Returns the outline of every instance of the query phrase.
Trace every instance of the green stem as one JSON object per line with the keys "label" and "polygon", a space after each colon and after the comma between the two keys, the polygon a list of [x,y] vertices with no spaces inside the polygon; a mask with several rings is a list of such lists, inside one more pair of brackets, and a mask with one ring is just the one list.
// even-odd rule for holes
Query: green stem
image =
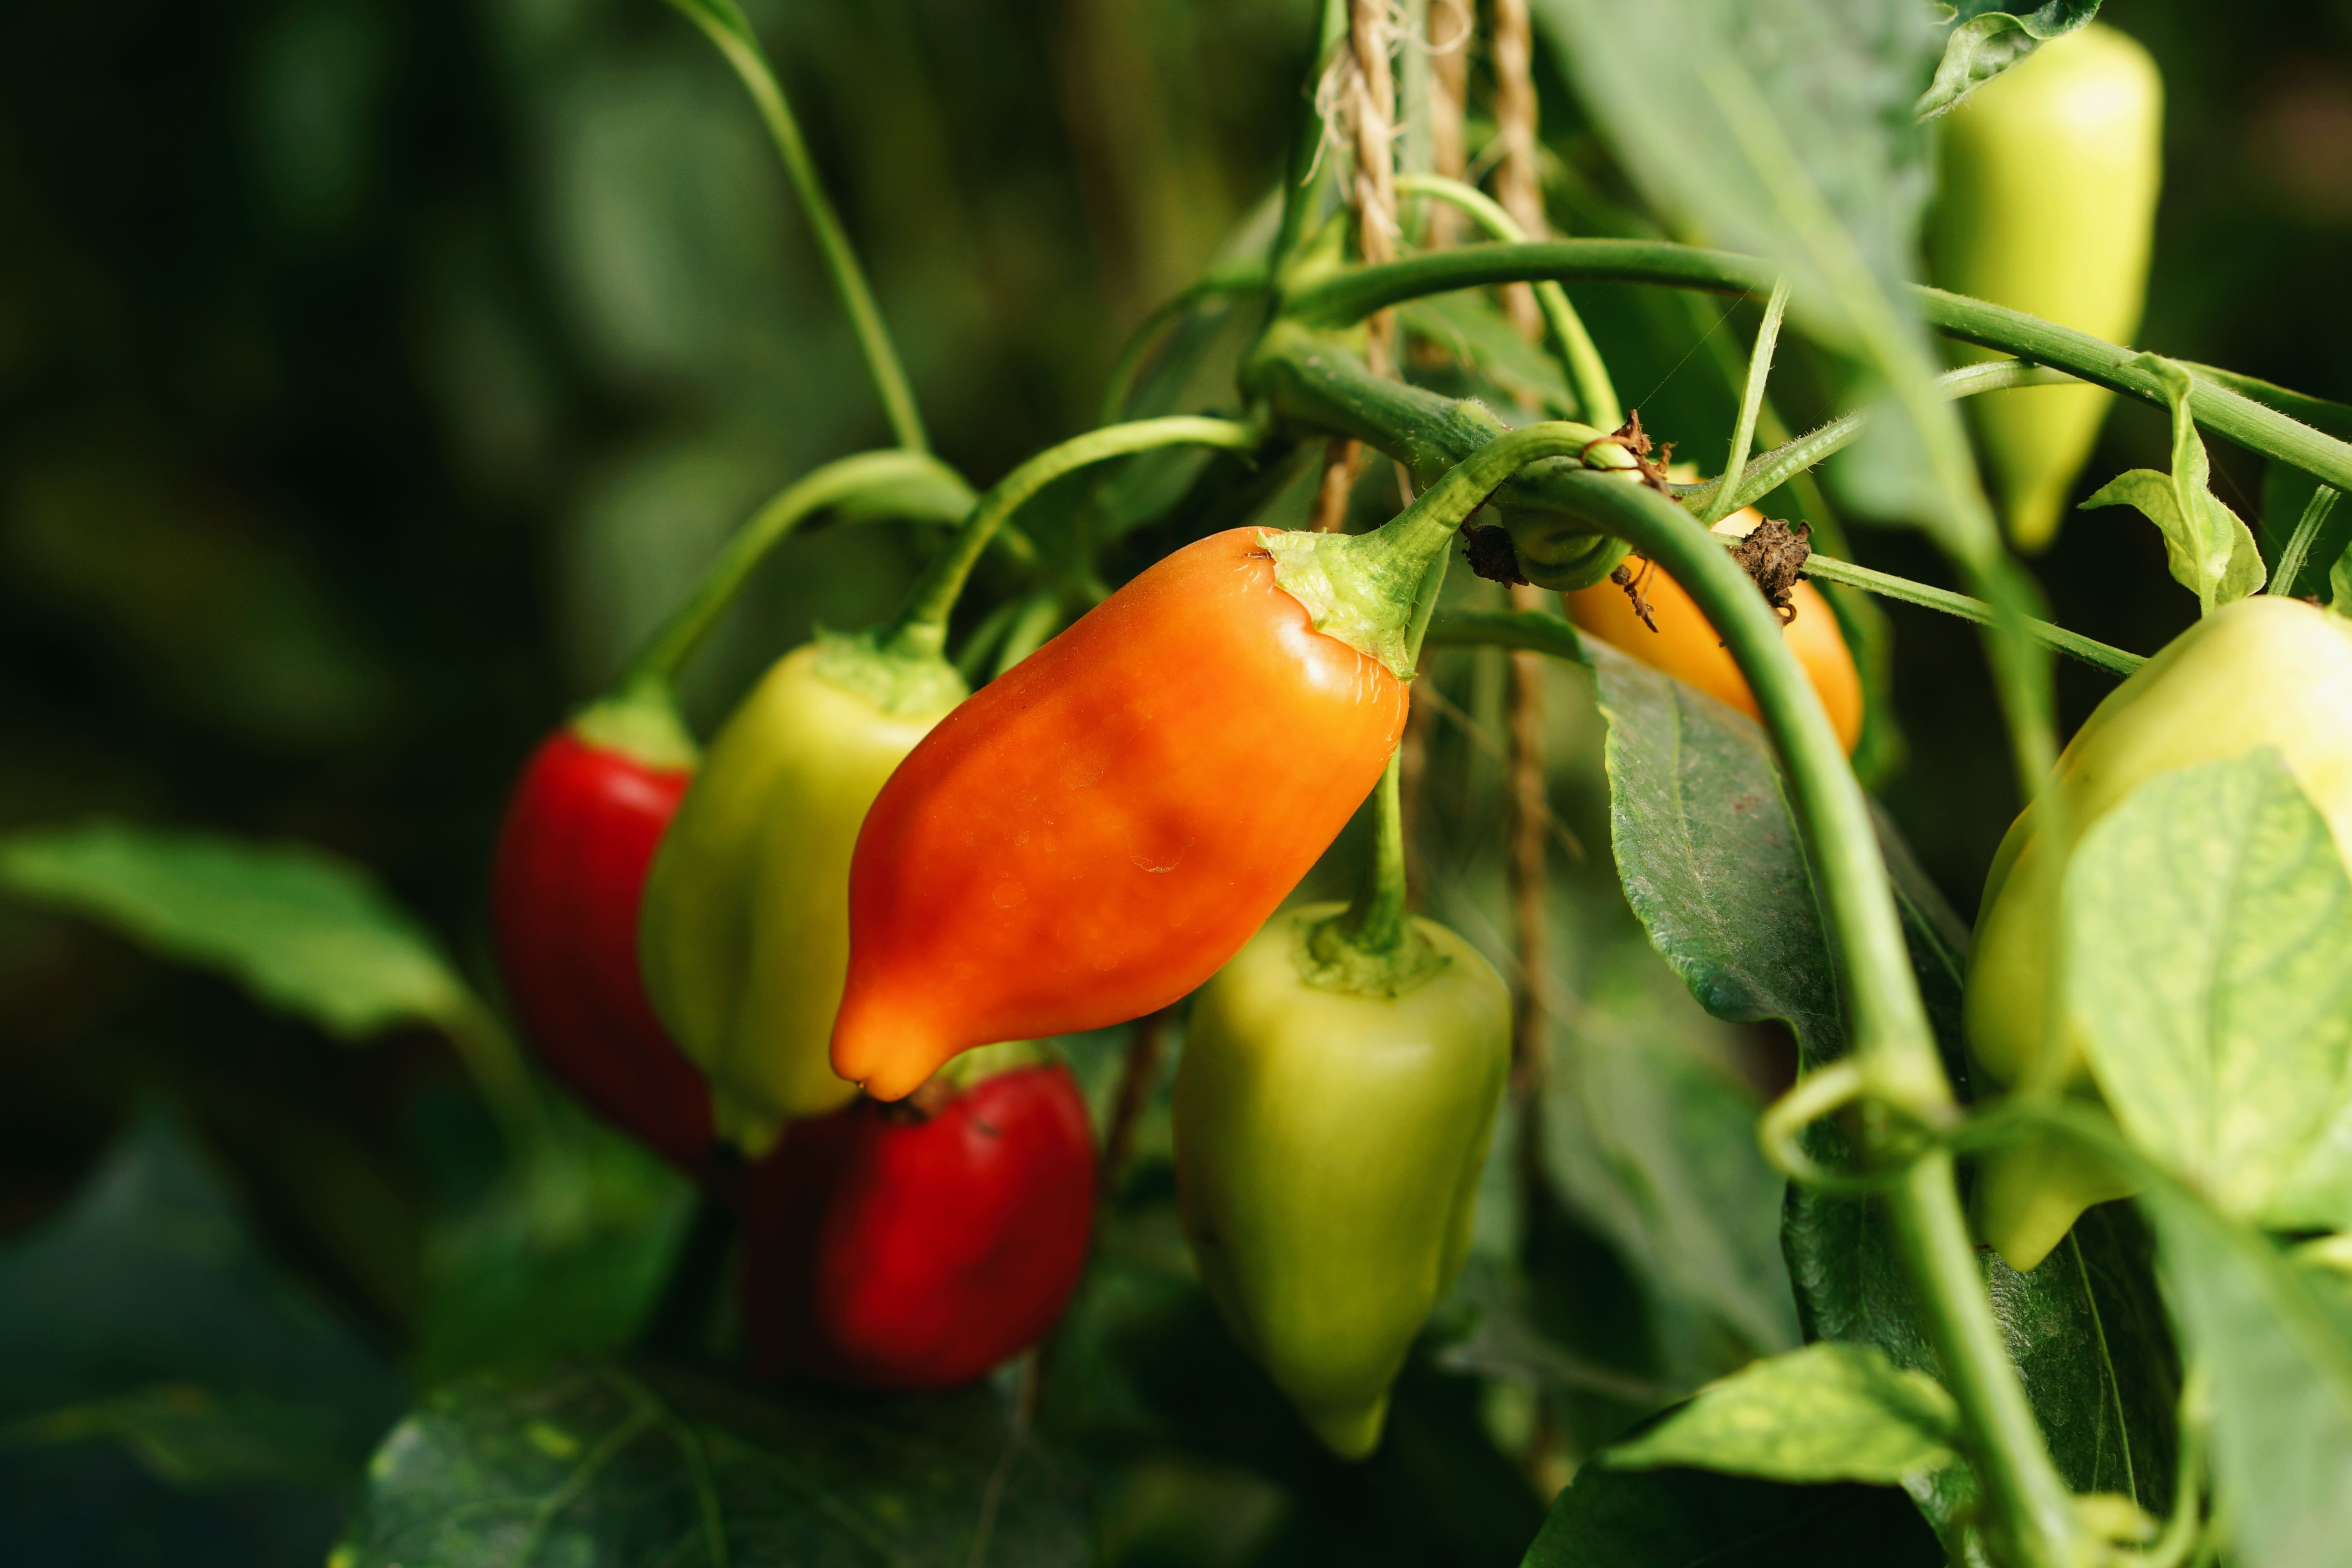
{"label": "green stem", "polygon": [[[1984,601],[1878,572],[1832,557],[1811,554],[1801,571],[1806,577],[1858,588],[1872,594],[1939,611],[1982,626],[1995,624],[1995,609]],[[2046,621],[2027,616],[2022,625],[2034,641],[2079,661],[2122,677],[2132,676],[2146,661],[2145,658],[2118,649]]]}
{"label": "green stem", "polygon": [[1732,504],[1735,475],[1741,474],[1750,450],[1790,291],[1785,278],[1774,286],[1749,360],[1746,382],[1725,468],[1696,511],[1696,520],[1709,527],[1738,508]]}
{"label": "green stem", "polygon": [[1332,922],[1332,930],[1362,954],[1381,955],[1402,952],[1410,938],[1401,797],[1401,750],[1392,752],[1374,795],[1374,850],[1370,874],[1347,910]]}
{"label": "green stem", "polygon": [[746,87],[770,132],[852,325],[898,444],[913,452],[929,449],[920,414],[884,321],[836,212],[817,174],[789,105],[752,29],[734,0],[668,0],[671,5],[703,31],[726,58]]}
{"label": "green stem", "polygon": [[663,624],[624,676],[623,689],[671,682],[708,637],[759,564],[804,521],[829,509],[860,503],[878,512],[915,521],[952,523],[968,516],[975,501],[968,484],[949,467],[923,453],[894,450],[855,455],[824,466],[780,490],[730,539],[690,599]]}
{"label": "green stem", "polygon": [[1278,584],[1307,606],[1314,627],[1381,661],[1401,679],[1413,679],[1415,629],[1425,618],[1428,578],[1460,527],[1506,479],[1526,466],[1551,459],[1601,460],[1614,468],[1629,467],[1633,459],[1601,432],[1583,424],[1551,420],[1508,431],[1478,448],[1429,486],[1407,510],[1377,530],[1359,535],[1292,531],[1265,534]]}
{"label": "green stem", "polygon": [[[1857,410],[1790,440],[1746,463],[1723,514],[1727,515],[1752,503],[1852,444],[1865,429],[1866,415]],[[2011,388],[2064,384],[2076,379],[2065,373],[2012,359],[1980,362],[1939,374],[1935,384],[1948,396],[1955,398]],[[1709,483],[1675,488],[1685,495],[1706,490]]]}
{"label": "green stem", "polygon": [[1032,458],[985,492],[967,515],[950,543],[917,580],[894,620],[877,639],[882,647],[900,657],[937,658],[944,648],[948,621],[970,573],[1001,526],[1024,503],[1055,480],[1079,468],[1109,458],[1172,445],[1203,445],[1241,451],[1254,450],[1261,437],[1255,426],[1237,421],[1181,415],[1108,426],[1076,437]]}
{"label": "green stem", "polygon": [[[1343,327],[1379,310],[1428,294],[1546,279],[1644,283],[1753,297],[1766,297],[1775,280],[1770,264],[1758,258],[1660,241],[1583,239],[1461,247],[1316,279],[1288,295],[1284,313],[1309,326]],[[2131,365],[2137,351],[1987,302],[1915,284],[1910,291],[1928,326],[1945,335],[2048,366],[2159,407],[2169,407],[2163,386],[2153,373]],[[2190,412],[2200,425],[2249,449],[2286,463],[2339,489],[2352,489],[2352,447],[2242,394],[2200,376],[2190,395]]]}
{"label": "green stem", "polygon": [[1348,35],[1349,15],[1347,0],[1325,0],[1318,12],[1315,41],[1289,158],[1280,222],[1271,253],[1269,272],[1278,277],[1303,245],[1329,176],[1329,159],[1323,156],[1326,126],[1316,104],[1322,73],[1334,47]]}
{"label": "green stem", "polygon": [[2269,584],[2272,592],[2291,593],[2304,571],[2308,553],[2338,500],[2341,492],[2323,484],[2315,489],[2285,548],[2282,551]]}
{"label": "green stem", "polygon": [[1098,420],[1101,426],[1116,423],[1125,414],[1133,382],[1144,358],[1163,330],[1211,297],[1257,292],[1267,287],[1267,276],[1262,261],[1225,271],[1214,271],[1205,275],[1149,313],[1128,337],[1109,372]]}
{"label": "green stem", "polygon": [[[1563,289],[1556,280],[1534,284],[1535,296],[1576,386],[1581,417],[1602,429],[1614,429],[1622,423],[1623,413],[1606,366]],[[1416,194],[1444,201],[1464,213],[1495,239],[1524,243],[1527,234],[1500,205],[1469,184],[1433,174],[1402,174],[1395,182],[1400,194]]]}
{"label": "green stem", "polygon": [[[1931,1126],[1949,1122],[1958,1114],[1921,1002],[1868,805],[1816,695],[1784,642],[1779,619],[1717,538],[1664,496],[1595,475],[1570,474],[1558,487],[1580,497],[1591,525],[1618,534],[1675,576],[1717,630],[1746,678],[1782,760],[1814,870],[1814,882],[1848,992],[1854,1054],[1870,1080],[1872,1099]],[[1994,1539],[2031,1563],[2064,1563],[2081,1530],[2067,1489],[2054,1468],[1990,1308],[1958,1194],[1951,1155],[1941,1149],[1916,1159],[1885,1199],[1889,1222],[1947,1384],[1968,1420]]]}

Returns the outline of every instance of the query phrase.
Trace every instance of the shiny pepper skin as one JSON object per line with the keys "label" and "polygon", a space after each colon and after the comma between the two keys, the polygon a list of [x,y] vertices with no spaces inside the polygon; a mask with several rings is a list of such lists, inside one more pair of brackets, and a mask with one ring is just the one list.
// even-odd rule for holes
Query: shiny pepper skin
{"label": "shiny pepper skin", "polygon": [[[2301,601],[2264,595],[2242,599],[2201,620],[2165,647],[2102,702],[2067,747],[2045,792],[2017,818],[1997,852],[1983,895],[1965,994],[1964,1022],[1974,1061],[1994,1082],[2009,1086],[2038,1064],[2056,1081],[2087,1089],[2084,1051],[2071,1024],[2050,1018],[2063,879],[2073,846],[2108,811],[2154,774],[2274,746],[2343,848],[2352,845],[2352,624]],[[2129,1181],[2067,1142],[2053,1139],[2004,1145],[1980,1160],[1975,1203],[1980,1234],[2016,1268],[2030,1268],[2048,1254],[2088,1205],[2130,1194]],[[2058,811],[2065,837],[2055,840],[2042,828]]]}
{"label": "shiny pepper skin", "polygon": [[1240,528],[1202,539],[1164,558],[951,714],[905,760],[868,812],[850,877],[850,971],[833,1038],[834,1070],[880,1100],[905,1096],[957,1051],[991,1041],[1049,1037],[1107,1026],[1172,1003],[1202,983],[1254,933],[1337,835],[1377,782],[1405,720],[1406,688],[1378,660],[1312,628],[1305,606],[1277,585],[1260,529]]}
{"label": "shiny pepper skin", "polygon": [[[2140,322],[2161,176],[2162,82],[2147,51],[2126,35],[2095,23],[2049,42],[1941,118],[1942,190],[1933,225],[1933,269],[1937,284],[2118,342],[2127,342]],[[2113,394],[2086,384],[1996,392],[1969,400],[2011,538],[2022,550],[2040,550],[2055,536],[2075,478],[2089,458]]]}
{"label": "shiny pepper skin", "polygon": [[709,1079],[718,1133],[756,1157],[771,1147],[783,1121],[835,1110],[856,1092],[828,1066],[827,1048],[848,952],[848,886],[851,854],[869,805],[898,763],[963,692],[945,665],[932,700],[908,711],[887,711],[869,692],[828,676],[829,659],[857,660],[856,647],[817,642],[785,655],[744,700],[714,741],[656,860],[646,887],[640,948],[646,984],[658,1014]]}
{"label": "shiny pepper skin", "polygon": [[[1652,610],[1655,632],[1639,619],[1623,590],[1613,583],[1602,583],[1562,595],[1570,618],[1580,629],[1761,721],[1759,711],[1746,680],[1720,637],[1689,594],[1662,568],[1651,567],[1642,582],[1642,591]],[[1821,700],[1842,744],[1850,755],[1859,741],[1864,715],[1859,673],[1830,604],[1811,583],[1800,581],[1791,588],[1790,602],[1795,611],[1782,636]]]}
{"label": "shiny pepper skin", "polygon": [[1086,1106],[1066,1068],[1030,1066],[983,1079],[931,1113],[861,1100],[826,1116],[793,1123],[774,1153],[750,1172],[745,1195],[740,1307],[755,1372],[871,1389],[938,1389],[970,1382],[1039,1339],[1061,1313],[1082,1272],[1091,1228],[1096,1176],[1093,1138]]}
{"label": "shiny pepper skin", "polygon": [[684,1169],[699,1170],[713,1142],[707,1086],[656,1019],[639,976],[636,942],[640,898],[650,859],[692,776],[691,769],[652,765],[566,728],[545,740],[528,763],[507,810],[493,865],[493,916],[500,965],[510,1000],[529,1040],[554,1073],[589,1106]]}
{"label": "shiny pepper skin", "polygon": [[1414,923],[1446,962],[1396,996],[1326,989],[1305,979],[1298,956],[1305,928],[1340,908],[1323,904],[1277,915],[1202,990],[1193,1005],[1173,1100],[1181,1215],[1204,1282],[1228,1324],[1329,1448],[1360,1458],[1378,1446],[1392,1384],[1418,1331],[1461,1268],[1469,1242],[1473,1201],[1509,1067],[1509,994],[1495,970],[1459,936],[1426,920]]}

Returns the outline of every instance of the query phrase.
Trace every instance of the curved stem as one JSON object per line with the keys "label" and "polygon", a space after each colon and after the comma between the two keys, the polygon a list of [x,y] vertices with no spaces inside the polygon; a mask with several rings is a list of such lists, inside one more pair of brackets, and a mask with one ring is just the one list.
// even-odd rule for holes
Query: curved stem
{"label": "curved stem", "polygon": [[944,647],[948,620],[970,573],[1001,526],[1025,502],[1055,479],[1088,465],[1117,457],[1172,445],[1203,445],[1242,451],[1254,450],[1260,437],[1255,426],[1235,421],[1204,416],[1181,416],[1121,424],[1089,432],[1038,454],[1006,476],[977,500],[949,544],[918,579],[896,617],[878,639],[883,647],[913,657],[937,657]]}
{"label": "curved stem", "polygon": [[[1623,421],[1622,410],[1606,366],[1563,289],[1555,279],[1534,284],[1535,296],[1575,384],[1582,418],[1604,429],[1614,429]],[[1500,205],[1467,184],[1432,174],[1402,174],[1397,177],[1397,190],[1444,201],[1465,214],[1494,239],[1524,243],[1527,234]]]}
{"label": "curved stem", "polygon": [[2285,547],[2282,551],[2267,588],[2272,593],[2291,593],[2304,573],[2308,554],[2341,494],[2325,484],[2315,490]]}
{"label": "curved stem", "polygon": [[[1370,268],[1353,268],[1304,286],[1285,299],[1284,312],[1301,322],[1335,328],[1423,295],[1517,281],[1567,279],[1645,283],[1754,297],[1767,296],[1775,279],[1769,265],[1758,258],[1659,241],[1584,239],[1461,247]],[[2057,369],[2163,409],[2169,405],[2156,374],[2130,364],[2137,352],[2010,309],[1916,284],[1909,290],[1928,326],[1942,334]],[[2262,403],[2200,376],[2190,392],[2190,411],[2198,424],[2251,450],[2276,458],[2340,489],[2352,489],[2352,444],[2335,439]]]}
{"label": "curved stem", "polygon": [[624,676],[624,689],[672,680],[709,634],[761,562],[806,519],[830,509],[863,500],[885,514],[914,521],[954,522],[968,515],[974,502],[969,485],[948,466],[923,453],[894,450],[855,455],[824,466],[780,490],[730,539],[689,600],[663,624]]}
{"label": "curved stem", "polygon": [[1097,423],[1106,426],[1118,422],[1125,412],[1134,380],[1145,356],[1164,329],[1212,297],[1255,292],[1267,287],[1267,276],[1262,263],[1244,268],[1208,273],[1150,311],[1128,337],[1109,371]]}
{"label": "curved stem", "polygon": [[[1571,473],[1556,487],[1579,498],[1592,526],[1618,534],[1675,575],[1717,629],[1746,678],[1780,755],[1814,870],[1814,881],[1849,994],[1853,1047],[1874,1098],[1933,1128],[1952,1121],[1958,1111],[1937,1055],[1866,801],[1819,701],[1783,640],[1779,619],[1717,538],[1664,496],[1595,475]],[[2079,1531],[2072,1498],[2054,1467],[1994,1319],[1959,1203],[1951,1154],[1941,1148],[1919,1156],[1885,1196],[1889,1222],[1947,1383],[1967,1418],[1996,1542],[2013,1542],[2024,1561],[2064,1562]]]}
{"label": "curved stem", "polygon": [[[1856,410],[1785,442],[1746,464],[1727,504],[1725,516],[1752,503],[1852,444],[1866,427],[1866,414]],[[2012,359],[1980,362],[1940,374],[1935,384],[1948,396],[1954,398],[2020,387],[2061,384],[2078,379],[2063,372]],[[1685,495],[1706,490],[1708,482],[1675,489]]]}
{"label": "curved stem", "polygon": [[670,0],[671,5],[706,34],[730,62],[747,89],[767,127],[854,329],[898,445],[916,452],[928,449],[927,437],[917,404],[881,315],[835,210],[816,173],[794,118],[753,31],[734,0]]}
{"label": "curved stem", "polygon": [[1695,513],[1698,521],[1710,526],[1738,509],[1731,503],[1735,475],[1741,473],[1747,462],[1790,292],[1785,279],[1776,283],[1754,343],[1725,468]]}

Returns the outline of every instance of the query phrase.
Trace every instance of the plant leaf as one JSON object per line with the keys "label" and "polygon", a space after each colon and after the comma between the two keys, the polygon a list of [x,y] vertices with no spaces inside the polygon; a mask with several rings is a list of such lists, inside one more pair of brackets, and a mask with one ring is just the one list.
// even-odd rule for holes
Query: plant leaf
{"label": "plant leaf", "polygon": [[2263,556],[2245,523],[2210,490],[2210,462],[2189,410],[2190,374],[2183,366],[2145,353],[2128,363],[2157,375],[2164,386],[2173,419],[2172,473],[2168,476],[2147,469],[2129,470],[2082,502],[2083,510],[2126,503],[2137,508],[2157,525],[2165,541],[2168,568],[2175,580],[2197,594],[2203,614],[2261,589],[2266,575]]}
{"label": "plant leaf", "polygon": [[2189,1353],[2209,1366],[2212,1379],[2212,1448],[2217,1486],[2231,1514],[2231,1560],[2255,1568],[2289,1568],[2336,1560],[2352,1528],[2352,1282],[2328,1271],[2302,1268],[2282,1256],[2269,1239],[2231,1223],[2189,1194],[2158,1186],[2141,1200],[2160,1232],[2165,1284]]}
{"label": "plant leaf", "polygon": [[1941,1568],[1947,1558],[1935,1539],[1897,1493],[1862,1485],[1792,1486],[1698,1470],[1628,1471],[1595,1463],[1580,1468],[1572,1486],[1559,1496],[1522,1568]]}
{"label": "plant leaf", "polygon": [[[1612,849],[1628,900],[1657,947],[1710,1012],[1738,1020],[1781,1018],[1796,1032],[1804,1070],[1819,1070],[1847,1052],[1841,1005],[1783,782],[1769,741],[1750,720],[1589,637],[1584,640],[1607,719]],[[2020,1276],[1988,1251],[1979,1256],[2007,1339],[2063,1473],[2076,1489],[2126,1492],[2154,1510],[2169,1505],[2170,1352],[2143,1243],[2129,1224],[2097,1213],[2050,1265]],[[1789,1192],[1780,1237],[1806,1338],[1875,1343],[1898,1365],[1939,1373],[1879,1216],[1867,1202],[1799,1188]],[[1958,1019],[1968,932],[1884,818],[1880,837],[1916,974],[1951,1077],[1965,1095],[1968,1082]],[[1937,1471],[1916,1488],[1923,1510],[1953,1533],[1974,1500],[1966,1470]],[[1832,1168],[1847,1168],[1852,1155],[1836,1124],[1823,1121],[1806,1132],[1808,1152]]]}
{"label": "plant leaf", "polygon": [[120,1441],[154,1474],[179,1486],[261,1482],[331,1490],[350,1483],[402,1402],[398,1379],[352,1331],[278,1277],[261,1256],[247,1225],[183,1127],[164,1111],[141,1112],[79,1194],[43,1225],[0,1250],[0,1444],[8,1447]]}
{"label": "plant leaf", "polygon": [[2064,900],[2065,1003],[2103,1092],[2134,1144],[2207,1195],[2224,1214],[2279,1228],[2352,1227],[2352,889],[2326,825],[2273,750],[2156,775],[2086,833],[2069,867]]}
{"label": "plant leaf", "polygon": [[262,845],[214,835],[152,830],[100,820],[76,826],[19,834],[0,842],[0,886],[22,898],[69,910],[98,921],[163,956],[220,972],[244,984],[267,1003],[352,1042],[410,1022],[447,1023],[476,1004],[436,942],[383,895],[366,871],[305,845]]}
{"label": "plant leaf", "polygon": [[333,1560],[336,1568],[433,1563],[438,1568],[502,1568],[529,1562],[613,1563],[626,1568],[730,1563],[959,1564],[983,1562],[1038,1568],[1091,1561],[1086,1517],[1071,1478],[1008,1419],[1003,1401],[990,1388],[891,1401],[795,1392],[762,1398],[680,1377],[603,1365],[578,1368],[533,1385],[468,1380],[440,1389],[393,1431],[371,1465],[366,1496]]}
{"label": "plant leaf", "polygon": [[1605,1451],[1605,1463],[1625,1469],[1688,1467],[1799,1483],[1846,1480],[1890,1486],[1957,1464],[1958,1407],[1939,1384],[1919,1372],[1895,1367],[1875,1346],[1821,1342],[1758,1363],[1703,1388],[1690,1402],[1637,1437]]}
{"label": "plant leaf", "polygon": [[2052,0],[2032,10],[2018,12],[1993,9],[2001,0],[1960,0],[1932,83],[1915,106],[1915,116],[1922,121],[1941,115],[1962,102],[1979,87],[2026,58],[2043,43],[2081,27],[2096,16],[2100,0]]}

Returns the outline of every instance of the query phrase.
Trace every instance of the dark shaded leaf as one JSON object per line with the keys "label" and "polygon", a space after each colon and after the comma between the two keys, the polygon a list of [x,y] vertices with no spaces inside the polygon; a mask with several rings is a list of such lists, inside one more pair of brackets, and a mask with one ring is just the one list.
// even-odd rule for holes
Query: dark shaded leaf
{"label": "dark shaded leaf", "polygon": [[1589,1464],[1558,1500],[1525,1559],[1524,1568],[1935,1568],[1946,1560],[1935,1538],[1899,1492],[1861,1485],[1794,1486],[1696,1470],[1626,1471]]}
{"label": "dark shaded leaf", "polygon": [[1017,1430],[1002,1398],[989,1387],[921,1397],[870,1398],[790,1391],[761,1397],[675,1375],[604,1365],[568,1371],[535,1385],[470,1380],[441,1389],[395,1427],[371,1467],[367,1496],[334,1560],[339,1568],[432,1563],[436,1568],[507,1568],[536,1561],[646,1568],[659,1564],[730,1563],[740,1568],[994,1563],[1005,1568],[1076,1566],[1090,1560],[1083,1500],[1066,1469]]}

